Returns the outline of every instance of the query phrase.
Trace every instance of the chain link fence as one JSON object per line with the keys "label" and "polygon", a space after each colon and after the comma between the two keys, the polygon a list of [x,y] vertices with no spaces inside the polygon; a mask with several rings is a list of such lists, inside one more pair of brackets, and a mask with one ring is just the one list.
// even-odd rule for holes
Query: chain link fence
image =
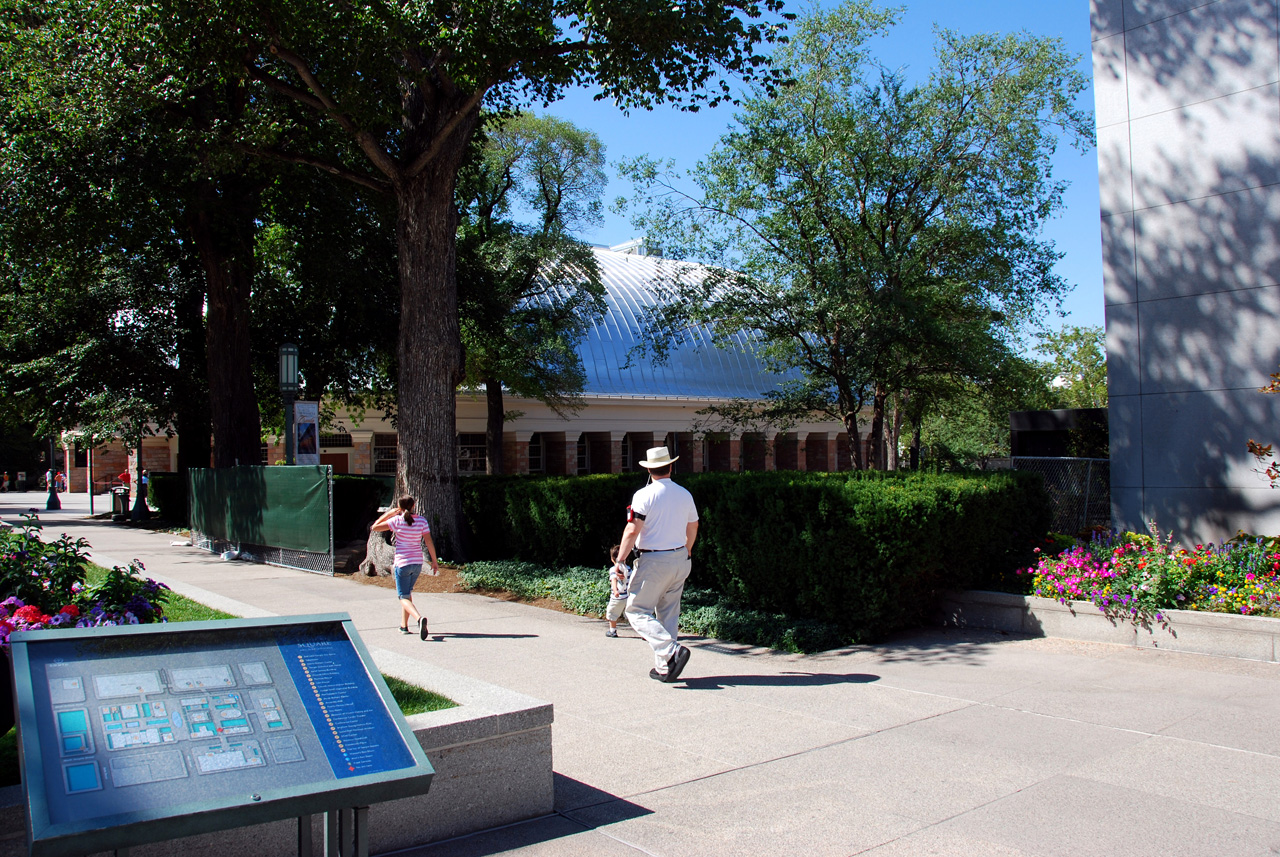
{"label": "chain link fence", "polygon": [[1094,526],[1111,527],[1110,476],[1109,459],[1068,458],[1064,457],[1013,457],[1012,469],[1041,473],[1053,510],[1052,530],[1060,533],[1073,534]]}

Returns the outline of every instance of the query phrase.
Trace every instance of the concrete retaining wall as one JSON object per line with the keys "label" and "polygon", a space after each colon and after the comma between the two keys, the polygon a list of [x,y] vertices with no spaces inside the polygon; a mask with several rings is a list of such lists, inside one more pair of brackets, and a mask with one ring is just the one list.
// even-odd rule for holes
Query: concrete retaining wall
{"label": "concrete retaining wall", "polygon": [[[430,793],[370,807],[370,852],[375,855],[549,814],[553,805],[552,740],[553,705],[377,648],[370,650],[382,672],[432,690],[460,703],[456,708],[410,716],[408,720],[435,771]],[[177,853],[223,857],[228,854],[297,855],[297,821],[289,820],[132,848],[133,857],[161,857]],[[18,857],[27,853],[21,786],[0,789],[0,857]],[[319,814],[312,819],[314,853],[322,854],[322,818]]]}
{"label": "concrete retaining wall", "polygon": [[1137,628],[1125,621],[1108,619],[1090,602],[1073,601],[1068,605],[1046,598],[980,591],[948,592],[939,601],[939,619],[943,625],[998,630],[1035,636],[1045,636],[1273,662],[1280,660],[1280,619],[1178,610],[1161,611],[1167,622],[1167,627]]}

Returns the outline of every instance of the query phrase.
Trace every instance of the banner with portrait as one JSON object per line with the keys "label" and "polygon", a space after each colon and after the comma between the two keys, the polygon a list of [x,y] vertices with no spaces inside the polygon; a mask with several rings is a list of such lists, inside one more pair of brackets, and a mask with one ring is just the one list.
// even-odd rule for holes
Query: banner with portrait
{"label": "banner with portrait", "polygon": [[318,465],[320,461],[319,453],[318,402],[299,401],[294,403],[295,459],[296,465]]}

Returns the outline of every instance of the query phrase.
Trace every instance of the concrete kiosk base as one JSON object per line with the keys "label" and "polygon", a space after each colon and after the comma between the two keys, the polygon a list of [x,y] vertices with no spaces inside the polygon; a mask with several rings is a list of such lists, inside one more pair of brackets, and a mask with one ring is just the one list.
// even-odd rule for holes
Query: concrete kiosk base
{"label": "concrete kiosk base", "polygon": [[[382,672],[442,694],[459,703],[455,708],[407,717],[436,773],[429,794],[371,806],[369,814],[370,854],[386,853],[545,815],[553,808],[552,739],[553,706],[549,703],[432,666],[398,654],[374,648],[370,651]],[[159,857],[176,853],[224,857],[228,854],[297,855],[297,821],[289,820],[131,848],[131,857]],[[27,854],[21,785],[0,789],[0,857],[16,857]],[[314,854],[323,854],[323,815],[312,818]]]}

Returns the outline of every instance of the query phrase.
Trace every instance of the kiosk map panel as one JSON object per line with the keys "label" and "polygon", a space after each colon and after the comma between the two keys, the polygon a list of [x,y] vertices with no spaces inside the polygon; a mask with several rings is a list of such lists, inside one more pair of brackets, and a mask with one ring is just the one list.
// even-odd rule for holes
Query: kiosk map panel
{"label": "kiosk map panel", "polygon": [[421,769],[342,623],[284,624],[277,626],[61,639],[55,633],[27,646],[31,693],[34,703],[48,820],[52,825],[202,803],[240,803],[253,793],[334,788],[343,780],[399,772],[406,776],[431,772]]}

